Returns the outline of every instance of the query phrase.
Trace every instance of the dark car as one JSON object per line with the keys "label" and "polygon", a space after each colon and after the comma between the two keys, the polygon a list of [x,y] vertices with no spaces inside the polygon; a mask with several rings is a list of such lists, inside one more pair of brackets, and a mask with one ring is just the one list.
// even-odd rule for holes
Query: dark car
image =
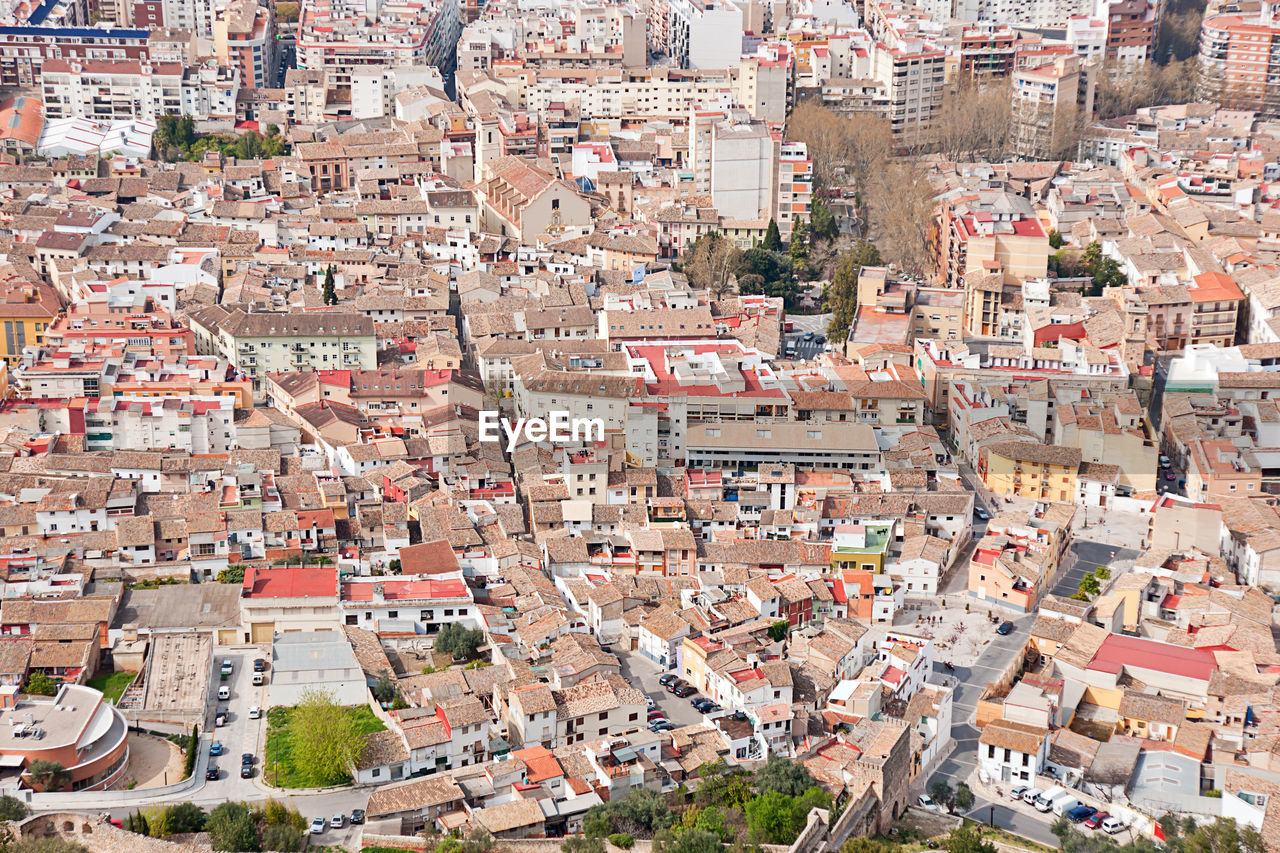
{"label": "dark car", "polygon": [[681,688],[689,686],[687,682],[682,679],[677,679],[677,680],[670,682],[665,686],[668,692],[674,693]]}
{"label": "dark car", "polygon": [[350,818],[350,823],[354,825],[362,825],[365,821],[365,809],[353,809]]}
{"label": "dark car", "polygon": [[1086,828],[1093,829],[1099,828],[1103,822],[1110,817],[1109,813],[1100,810],[1084,820],[1083,824]]}
{"label": "dark car", "polygon": [[254,770],[254,765],[246,763],[241,765],[240,772],[240,778],[245,779],[252,778]]}
{"label": "dark car", "polygon": [[679,676],[673,673],[668,673],[661,676],[658,681],[661,686],[668,687],[679,680]]}
{"label": "dark car", "polygon": [[1165,481],[1173,481],[1175,478],[1175,474],[1171,471],[1166,470],[1164,475]]}
{"label": "dark car", "polygon": [[713,702],[700,709],[703,714],[711,714],[724,710],[721,706]]}
{"label": "dark car", "polygon": [[1003,636],[1011,634],[1014,629],[1014,624],[1010,621],[1003,621],[997,629],[997,633]]}
{"label": "dark car", "polygon": [[253,665],[253,672],[264,672],[266,668],[266,663],[265,659],[258,658],[254,660]]}
{"label": "dark car", "polygon": [[704,697],[698,697],[690,699],[690,704],[697,709],[701,711],[704,706],[712,704],[712,701]]}
{"label": "dark car", "polygon": [[254,755],[250,753],[243,753],[242,756],[242,765],[252,765],[254,762]]}
{"label": "dark car", "polygon": [[207,767],[206,776],[206,780],[218,780],[220,773],[219,768],[215,765],[212,764]]}
{"label": "dark car", "polygon": [[671,692],[676,696],[680,698],[686,698],[696,693],[696,689],[686,683],[682,685],[679,685]]}
{"label": "dark car", "polygon": [[1094,807],[1083,805],[1079,805],[1067,812],[1065,816],[1074,823],[1079,823],[1092,817],[1097,811]]}

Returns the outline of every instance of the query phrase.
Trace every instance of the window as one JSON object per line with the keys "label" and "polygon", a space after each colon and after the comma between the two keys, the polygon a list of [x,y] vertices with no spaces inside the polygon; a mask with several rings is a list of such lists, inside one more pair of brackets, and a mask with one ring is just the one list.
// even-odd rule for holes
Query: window
{"label": "window", "polygon": [[771,438],[771,429],[757,429],[756,432],[757,438],[767,439]]}
{"label": "window", "polygon": [[388,618],[393,619],[398,618],[398,610],[388,610]]}
{"label": "window", "polygon": [[631,723],[638,720],[638,713],[633,713],[629,715],[628,719]]}
{"label": "window", "polygon": [[599,721],[605,721],[608,716],[608,712],[601,712],[598,716]]}

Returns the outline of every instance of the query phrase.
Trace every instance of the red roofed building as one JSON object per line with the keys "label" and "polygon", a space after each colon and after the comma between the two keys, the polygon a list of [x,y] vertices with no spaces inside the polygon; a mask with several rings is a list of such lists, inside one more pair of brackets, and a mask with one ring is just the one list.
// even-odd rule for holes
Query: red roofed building
{"label": "red roofed building", "polygon": [[1083,679],[1092,689],[1097,700],[1105,701],[1105,697],[1119,698],[1119,679],[1125,675],[1168,696],[1193,700],[1204,700],[1210,680],[1217,667],[1215,655],[1207,650],[1173,645],[1153,640],[1110,633],[1103,641],[1082,673]]}
{"label": "red roofed building", "polygon": [[401,573],[406,576],[419,575],[441,575],[459,572],[460,566],[456,555],[448,541],[442,539],[400,549]]}
{"label": "red roofed building", "polygon": [[1191,343],[1228,347],[1234,343],[1238,310],[1243,297],[1242,291],[1233,279],[1223,272],[1204,272],[1193,278],[1193,286],[1187,288],[1193,304],[1191,324]]}
{"label": "red roofed building", "polygon": [[445,623],[462,623],[471,628],[479,628],[479,620],[471,591],[462,578],[368,578],[351,578],[343,582],[339,607],[344,624],[380,632],[385,626],[379,623],[400,621],[415,623],[417,633],[435,634]]}
{"label": "red roofed building", "polygon": [[1027,200],[1009,193],[984,191],[944,205],[938,243],[939,267],[945,285],[955,288],[962,287],[966,276],[999,271],[1003,284],[1016,284],[1028,278],[1046,277],[1050,250],[1047,233]]}
{"label": "red roofed building", "polygon": [[333,630],[338,618],[339,586],[338,571],[335,567],[313,568],[263,568],[251,567],[246,570],[241,592],[241,622],[245,629],[245,642],[270,643],[276,632]]}

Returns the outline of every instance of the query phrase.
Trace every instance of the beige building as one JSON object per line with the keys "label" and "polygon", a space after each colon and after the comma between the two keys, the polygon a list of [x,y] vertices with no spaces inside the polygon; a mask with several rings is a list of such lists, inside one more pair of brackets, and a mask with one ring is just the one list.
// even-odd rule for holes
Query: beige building
{"label": "beige building", "polygon": [[590,204],[569,184],[517,157],[502,157],[486,165],[489,178],[485,184],[484,224],[487,230],[527,242],[557,226],[588,226],[591,221]]}

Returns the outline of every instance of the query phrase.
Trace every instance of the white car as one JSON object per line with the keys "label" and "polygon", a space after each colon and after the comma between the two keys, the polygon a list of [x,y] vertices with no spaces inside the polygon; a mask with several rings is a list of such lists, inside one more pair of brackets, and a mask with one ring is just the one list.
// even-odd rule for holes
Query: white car
{"label": "white car", "polygon": [[920,807],[933,812],[941,812],[942,810],[940,806],[936,803],[927,795],[920,795],[917,800],[917,805]]}
{"label": "white car", "polygon": [[341,813],[333,815],[330,821],[330,825],[332,828],[339,829],[344,827],[345,823],[345,815]]}
{"label": "white car", "polygon": [[248,718],[252,720],[260,719],[261,713],[259,706],[254,705],[249,707],[248,714]]}
{"label": "white car", "polygon": [[1029,790],[1029,786],[1023,785],[1018,785],[1009,792],[1010,799],[1017,801],[1022,799],[1023,795]]}
{"label": "white car", "polygon": [[321,817],[315,817],[310,824],[310,833],[314,835],[318,835],[323,833],[327,826],[327,822],[325,818]]}

